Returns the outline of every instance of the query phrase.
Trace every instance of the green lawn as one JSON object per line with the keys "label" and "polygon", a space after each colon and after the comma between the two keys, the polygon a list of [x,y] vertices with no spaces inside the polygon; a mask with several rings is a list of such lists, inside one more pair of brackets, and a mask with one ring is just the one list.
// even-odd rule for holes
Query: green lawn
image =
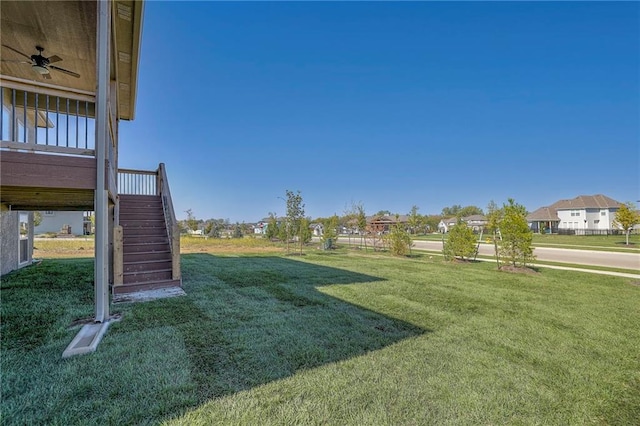
{"label": "green lawn", "polygon": [[495,271],[490,263],[443,263],[438,256],[420,255],[410,259],[346,250],[328,253],[309,250],[304,258],[274,254],[228,254],[196,253],[183,255],[184,297],[144,303],[115,305],[113,310],[122,314],[122,320],[112,325],[95,354],[62,360],[59,356],[78,330],[71,322],[92,316],[92,259],[45,260],[41,263],[3,277],[1,285],[2,424],[263,424],[390,424],[599,424],[636,425],[640,415],[640,286],[629,279],[544,269],[535,274],[513,274]]}

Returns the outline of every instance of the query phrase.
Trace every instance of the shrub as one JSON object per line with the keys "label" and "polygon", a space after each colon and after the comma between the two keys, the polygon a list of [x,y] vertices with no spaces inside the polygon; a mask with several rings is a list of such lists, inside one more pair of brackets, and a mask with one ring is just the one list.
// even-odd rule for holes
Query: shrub
{"label": "shrub", "polygon": [[443,252],[445,259],[452,260],[455,258],[466,259],[470,258],[476,254],[477,246],[476,237],[473,232],[473,230],[469,227],[459,218],[457,223],[450,229],[448,239],[444,245]]}
{"label": "shrub", "polygon": [[401,256],[405,256],[409,254],[411,249],[412,244],[412,240],[410,234],[402,226],[396,225],[391,228],[391,232],[386,236],[387,242],[390,252],[394,255]]}

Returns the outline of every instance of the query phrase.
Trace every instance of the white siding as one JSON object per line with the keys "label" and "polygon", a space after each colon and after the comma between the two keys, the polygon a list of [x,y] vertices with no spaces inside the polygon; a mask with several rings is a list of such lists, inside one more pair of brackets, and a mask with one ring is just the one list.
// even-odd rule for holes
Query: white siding
{"label": "white siding", "polygon": [[71,226],[71,233],[74,235],[83,235],[83,217],[84,213],[81,211],[54,211],[52,215],[42,214],[42,221],[39,226],[36,227],[34,232],[37,234],[52,232],[56,233],[60,232],[64,225],[68,225]]}
{"label": "white siding", "polygon": [[571,216],[571,210],[558,210],[557,213],[558,217],[560,220],[559,225],[559,229],[572,229],[573,227],[574,217]]}

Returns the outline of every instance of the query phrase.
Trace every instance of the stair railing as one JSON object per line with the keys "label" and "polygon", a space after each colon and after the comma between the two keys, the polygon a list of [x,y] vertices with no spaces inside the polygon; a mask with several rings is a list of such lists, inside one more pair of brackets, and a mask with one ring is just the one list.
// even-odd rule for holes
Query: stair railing
{"label": "stair railing", "polygon": [[181,280],[180,261],[180,234],[178,224],[176,218],[167,177],[164,163],[160,163],[157,172],[157,180],[156,184],[157,194],[161,196],[166,224],[172,256],[172,279],[177,280]]}

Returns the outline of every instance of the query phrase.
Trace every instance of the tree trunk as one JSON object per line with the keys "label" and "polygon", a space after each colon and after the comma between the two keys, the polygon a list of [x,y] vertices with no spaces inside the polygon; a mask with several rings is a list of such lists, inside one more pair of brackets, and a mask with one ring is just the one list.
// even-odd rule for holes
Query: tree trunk
{"label": "tree trunk", "polygon": [[497,234],[494,230],[493,236],[494,244],[494,248],[497,265],[497,268],[499,271],[500,267],[498,250],[497,238]]}

